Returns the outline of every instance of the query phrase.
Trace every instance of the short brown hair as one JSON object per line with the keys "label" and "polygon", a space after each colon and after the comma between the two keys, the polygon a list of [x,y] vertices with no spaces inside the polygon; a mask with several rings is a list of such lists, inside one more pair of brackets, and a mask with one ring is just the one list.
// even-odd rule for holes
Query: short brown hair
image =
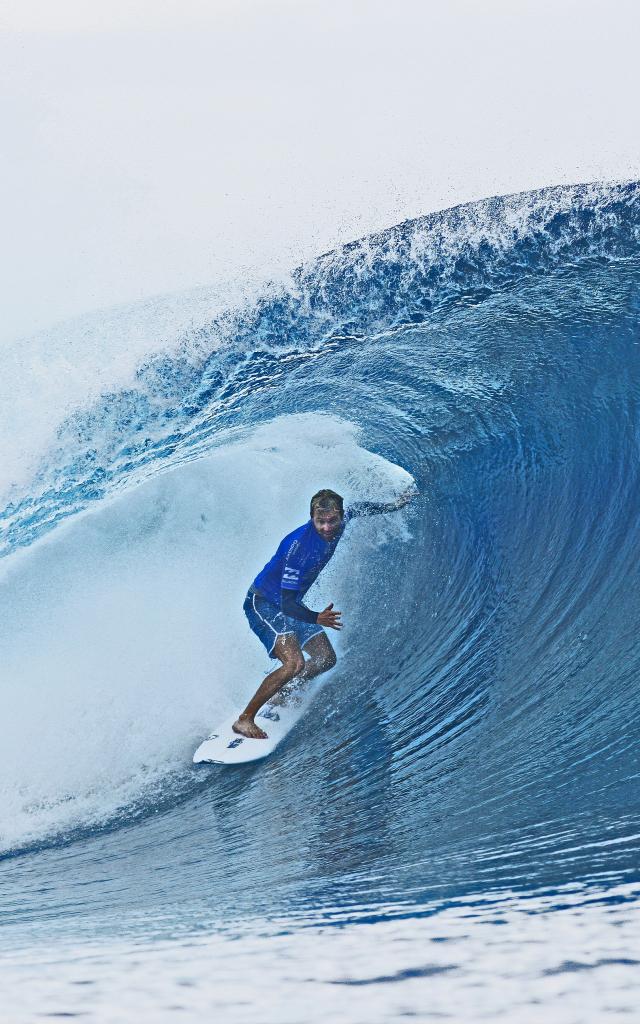
{"label": "short brown hair", "polygon": [[343,502],[343,498],[333,490],[329,489],[322,489],[312,497],[310,505],[310,514],[312,519],[315,511],[338,511],[342,517],[344,513]]}

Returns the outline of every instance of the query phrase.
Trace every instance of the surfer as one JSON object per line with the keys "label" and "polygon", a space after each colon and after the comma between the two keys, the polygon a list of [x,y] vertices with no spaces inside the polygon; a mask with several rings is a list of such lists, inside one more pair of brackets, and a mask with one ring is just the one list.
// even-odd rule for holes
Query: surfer
{"label": "surfer", "polygon": [[[286,536],[271,559],[256,577],[247,594],[243,607],[251,629],[263,644],[271,658],[279,660],[282,664],[267,676],[233,725],[235,732],[247,737],[264,739],[268,736],[253,720],[262,706],[288,683],[303,684],[336,665],[336,654],[324,629],[329,628],[339,631],[342,627],[342,613],[331,603],[321,611],[313,611],[303,603],[304,596],[333,555],[348,522],[356,517],[392,512],[405,506],[417,492],[412,486],[391,503],[366,502],[353,504],[344,511],[343,498],[331,489],[320,490],[311,499],[309,521]],[[303,651],[310,655],[306,660]]]}

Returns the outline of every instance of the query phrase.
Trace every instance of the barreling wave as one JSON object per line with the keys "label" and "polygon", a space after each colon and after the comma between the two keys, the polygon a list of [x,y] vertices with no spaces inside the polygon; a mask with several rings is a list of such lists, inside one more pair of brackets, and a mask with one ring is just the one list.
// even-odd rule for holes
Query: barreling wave
{"label": "barreling wave", "polygon": [[[191,306],[202,322],[194,325],[186,299],[178,316],[170,300],[164,318],[154,309],[126,309],[63,326],[38,340],[61,359],[56,367],[63,379],[70,376],[69,362],[79,349],[92,351],[100,393],[96,400],[74,397],[78,407],[67,415],[69,403],[56,390],[54,410],[55,440],[46,448],[28,493],[10,492],[11,500],[0,521],[5,552],[38,536],[40,531],[86,501],[102,498],[120,477],[181,451],[197,453],[215,443],[218,432],[261,419],[270,412],[254,400],[265,394],[280,408],[277,393],[283,380],[313,359],[374,340],[376,334],[439,322],[450,311],[482,303],[525,279],[542,278],[553,271],[633,259],[638,250],[638,183],[609,186],[596,185],[566,186],[467,204],[410,221],[341,248],[294,272],[288,282],[268,287],[253,300],[225,309],[223,297],[194,298]],[[116,347],[123,335],[135,350],[147,319],[158,337],[139,349],[152,351],[129,374],[126,386],[113,391],[104,376],[105,348]],[[52,381],[43,375],[39,350],[34,414],[48,419],[48,394]],[[32,378],[24,355],[13,373]],[[223,306],[207,320],[206,309]],[[64,492],[59,504],[54,499],[58,488]]]}
{"label": "barreling wave", "polygon": [[[469,204],[409,222],[329,253],[248,301],[166,332],[116,387],[102,377],[73,402],[60,389],[39,395],[48,429],[29,456],[30,476],[9,480],[3,516],[2,639],[10,710],[1,735],[4,846],[15,851],[43,841],[64,857],[60,837],[123,821],[103,839],[116,852],[135,840],[166,880],[177,915],[184,900],[193,914],[252,911],[248,893],[264,892],[263,910],[296,914],[344,903],[357,912],[506,888],[554,888],[571,881],[602,886],[636,878],[639,822],[633,796],[638,774],[638,540],[640,185],[562,186]],[[316,597],[340,600],[348,624],[339,642],[339,663],[305,722],[276,757],[258,769],[198,774],[187,765],[200,736],[250,690],[265,666],[241,615],[242,592],[280,535],[303,520],[310,487],[337,486],[350,499],[397,493],[410,474],[421,495],[405,514],[352,528]],[[132,315],[123,311],[63,339],[71,347],[90,337],[96,366]],[[137,876],[136,907],[153,904],[152,884]],[[194,844],[206,844],[206,858],[189,859]],[[88,841],[82,860],[89,875],[94,855]]]}

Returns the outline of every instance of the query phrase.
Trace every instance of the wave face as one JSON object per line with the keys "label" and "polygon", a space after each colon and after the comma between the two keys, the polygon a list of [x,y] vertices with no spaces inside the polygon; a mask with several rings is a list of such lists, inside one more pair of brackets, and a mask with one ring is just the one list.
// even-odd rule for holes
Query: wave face
{"label": "wave face", "polygon": [[[558,891],[569,883],[606,888],[637,880],[640,823],[637,805],[640,653],[639,541],[640,341],[640,185],[561,187],[471,204],[416,220],[330,253],[240,306],[196,302],[149,341],[143,308],[134,313],[144,344],[126,366],[110,357],[130,334],[131,313],[117,312],[40,340],[61,366],[81,350],[84,376],[44,383],[40,349],[24,347],[20,372],[44,429],[10,424],[5,496],[0,627],[7,712],[0,725],[0,805],[6,891],[21,891],[8,916],[22,928],[71,922],[75,932],[127,927],[148,932],[211,927],[211,921],[259,915],[373,917],[496,891]],[[421,494],[405,513],[355,523],[309,601],[336,600],[346,614],[337,667],[320,690],[312,709],[278,754],[258,767],[195,770],[189,757],[204,733],[252,691],[269,665],[241,616],[242,593],[283,534],[306,519],[309,493],[324,484],[355,499],[393,496],[413,477]],[[16,410],[27,392],[15,383]]]}

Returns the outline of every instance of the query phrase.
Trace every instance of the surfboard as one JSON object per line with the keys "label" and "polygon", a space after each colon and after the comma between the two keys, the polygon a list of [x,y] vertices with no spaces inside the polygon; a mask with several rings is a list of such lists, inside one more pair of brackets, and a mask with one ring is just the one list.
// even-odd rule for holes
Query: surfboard
{"label": "surfboard", "polygon": [[286,703],[281,705],[268,702],[262,707],[256,716],[255,721],[267,734],[267,739],[254,739],[241,736],[233,731],[232,726],[238,716],[238,711],[219,726],[202,742],[193,755],[193,763],[240,764],[260,760],[270,755],[290,731],[306,709],[312,694],[311,689],[302,693],[298,693]]}

